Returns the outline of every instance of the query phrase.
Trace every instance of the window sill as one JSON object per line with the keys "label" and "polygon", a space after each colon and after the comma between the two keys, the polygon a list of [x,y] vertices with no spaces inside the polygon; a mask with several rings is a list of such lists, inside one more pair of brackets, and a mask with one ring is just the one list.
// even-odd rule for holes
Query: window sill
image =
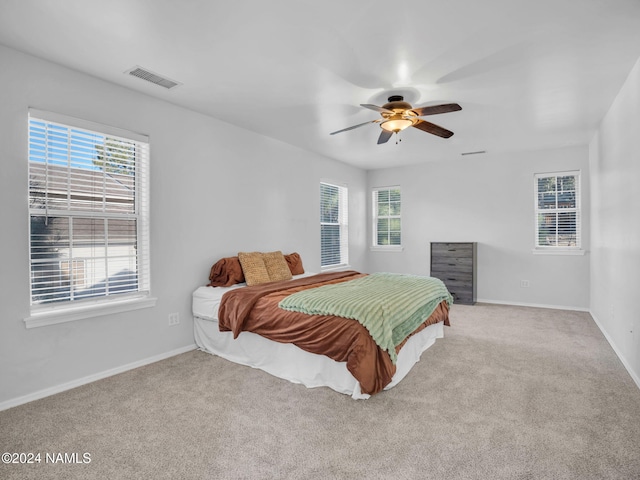
{"label": "window sill", "polygon": [[333,265],[325,267],[321,267],[321,272],[337,271],[350,269],[352,267],[348,264],[341,264],[339,265]]}
{"label": "window sill", "polygon": [[158,298],[145,296],[131,299],[111,301],[97,304],[95,303],[63,308],[54,308],[39,312],[32,312],[31,316],[27,317],[23,319],[27,328],[33,328],[85,319],[100,316],[113,314],[140,309],[154,307]]}
{"label": "window sill", "polygon": [[400,245],[401,246],[371,246],[370,249],[371,251],[388,252],[399,252],[403,251],[404,247]]}
{"label": "window sill", "polygon": [[539,248],[535,249],[535,247],[532,251],[533,254],[538,255],[576,255],[581,256],[586,254],[586,250],[578,249],[569,249],[553,248],[545,249]]}

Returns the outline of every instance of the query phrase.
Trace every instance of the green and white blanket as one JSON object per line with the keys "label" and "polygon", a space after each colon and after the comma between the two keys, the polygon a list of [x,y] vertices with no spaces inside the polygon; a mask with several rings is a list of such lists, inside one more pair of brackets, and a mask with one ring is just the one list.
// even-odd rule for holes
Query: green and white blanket
{"label": "green and white blanket", "polygon": [[375,273],[368,276],[344,282],[301,291],[284,298],[279,304],[281,309],[315,315],[333,315],[356,320],[367,329],[378,346],[389,353],[391,360],[395,365],[397,358],[395,347],[400,343],[431,315],[440,302],[445,301],[451,306],[453,299],[441,280],[429,277],[388,273]]}

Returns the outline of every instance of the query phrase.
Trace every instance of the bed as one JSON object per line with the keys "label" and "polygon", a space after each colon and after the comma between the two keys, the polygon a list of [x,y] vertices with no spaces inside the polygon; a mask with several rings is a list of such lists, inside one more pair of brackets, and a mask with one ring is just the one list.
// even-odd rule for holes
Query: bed
{"label": "bed", "polygon": [[444,326],[449,324],[448,313],[451,299],[447,292],[434,302],[435,307],[424,316],[402,341],[395,340],[385,349],[379,339],[373,340],[375,330],[360,321],[323,312],[309,313],[299,310],[299,306],[287,304],[301,296],[302,301],[322,292],[333,298],[335,293],[355,288],[358,282],[372,282],[378,274],[368,275],[351,270],[313,274],[304,272],[298,255],[284,256],[279,252],[269,252],[284,257],[289,271],[283,274],[284,279],[272,280],[267,274],[258,284],[243,276],[250,268],[247,262],[240,266],[248,268],[238,270],[239,261],[232,257],[222,259],[212,267],[209,286],[200,287],[193,292],[192,301],[195,342],[201,350],[240,364],[258,368],[280,378],[309,387],[325,386],[356,399],[364,399],[398,384],[419,360],[422,353],[444,335]]}

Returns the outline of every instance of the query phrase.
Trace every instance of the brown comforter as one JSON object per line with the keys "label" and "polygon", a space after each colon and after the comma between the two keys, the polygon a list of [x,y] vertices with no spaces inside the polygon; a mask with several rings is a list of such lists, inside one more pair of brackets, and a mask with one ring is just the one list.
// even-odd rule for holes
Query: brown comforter
{"label": "brown comforter", "polygon": [[[388,353],[378,347],[366,329],[357,321],[336,316],[310,315],[282,310],[277,306],[281,299],[298,291],[323,285],[342,282],[358,278],[365,275],[354,271],[324,273],[285,282],[276,282],[232,290],[223,295],[218,313],[220,331],[232,331],[235,339],[242,331],[249,331],[281,343],[291,343],[308,352],[325,355],[339,362],[346,362],[347,368],[359,382],[363,393],[372,395],[381,391],[391,381],[396,369],[390,358]],[[412,333],[415,334],[429,325],[442,321],[449,326],[447,303],[443,301],[426,321]],[[400,351],[406,340],[398,346],[396,351]]]}

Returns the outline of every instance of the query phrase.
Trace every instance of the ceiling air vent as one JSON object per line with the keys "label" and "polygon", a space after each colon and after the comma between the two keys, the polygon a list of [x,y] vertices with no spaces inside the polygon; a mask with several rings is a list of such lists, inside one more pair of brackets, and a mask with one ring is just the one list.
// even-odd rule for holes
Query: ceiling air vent
{"label": "ceiling air vent", "polygon": [[181,84],[181,83],[171,80],[158,74],[152,72],[139,66],[135,66],[125,72],[125,73],[160,86],[169,89],[173,88]]}

